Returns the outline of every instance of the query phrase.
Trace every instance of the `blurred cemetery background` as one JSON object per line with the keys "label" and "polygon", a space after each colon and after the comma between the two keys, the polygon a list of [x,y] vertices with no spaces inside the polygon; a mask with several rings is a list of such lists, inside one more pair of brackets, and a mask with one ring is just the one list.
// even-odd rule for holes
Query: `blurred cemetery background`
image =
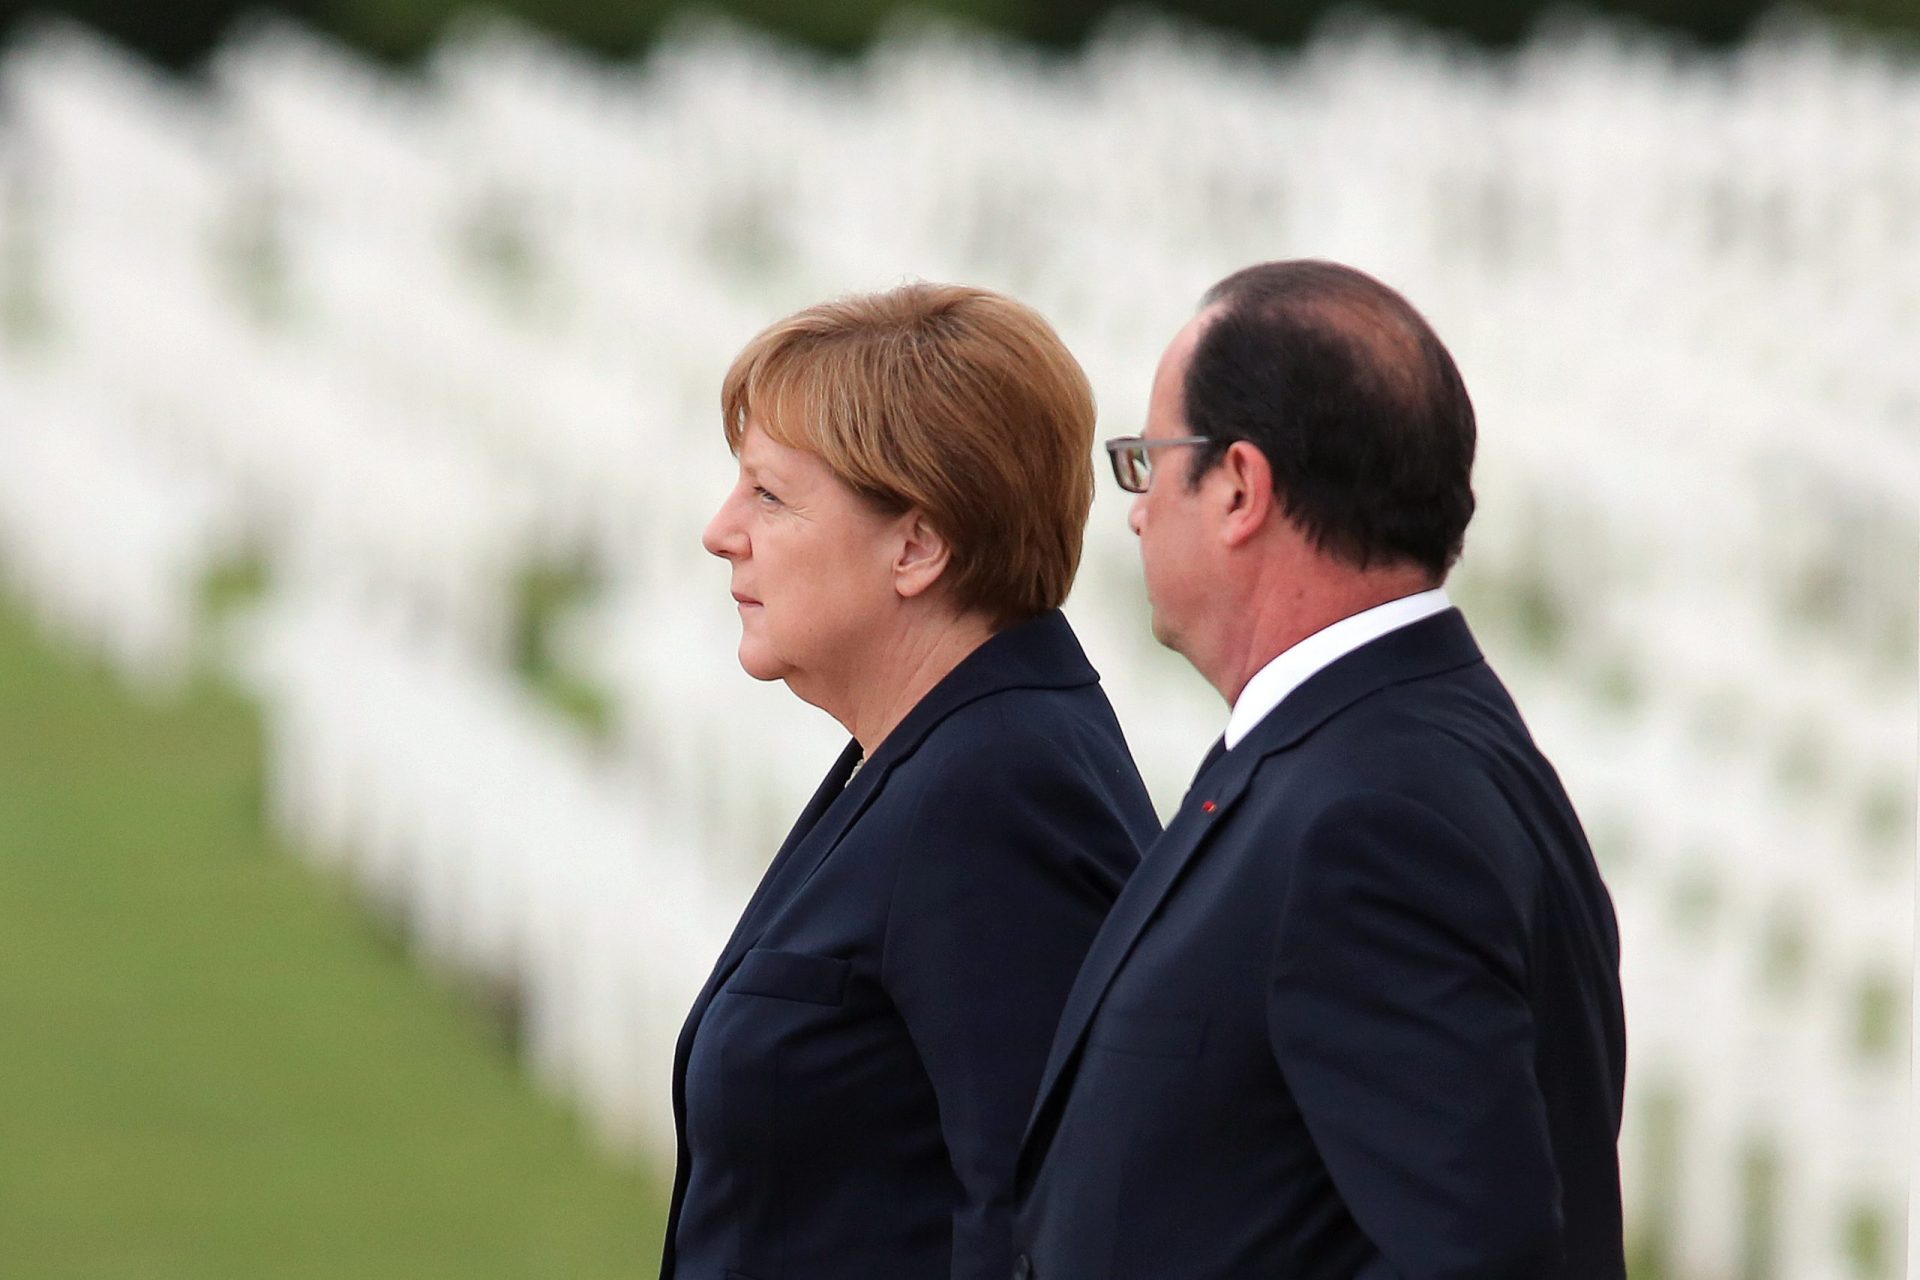
{"label": "blurred cemetery background", "polygon": [[[97,3],[73,20],[13,21],[0,57],[0,1276],[652,1276],[671,1137],[666,1073],[679,1020],[760,870],[842,739],[825,717],[738,672],[725,571],[697,541],[732,472],[716,415],[720,373],[759,326],[802,304],[915,276],[1007,289],[1050,316],[1095,381],[1104,436],[1138,431],[1156,356],[1209,282],[1255,259],[1317,255],[1356,263],[1405,291],[1452,345],[1480,411],[1479,512],[1452,587],[1587,819],[1621,916],[1631,1037],[1624,1177],[1637,1280],[1878,1280],[1906,1274],[1920,512],[1920,61],[1898,0],[1766,17],[1707,3],[1617,12],[1679,24],[1485,10],[1452,33],[1381,15],[1273,27],[1219,4],[1214,26],[1076,6],[949,6],[949,19],[833,5],[784,33],[641,5],[620,26],[450,14],[424,1],[254,16]],[[1211,691],[1150,639],[1124,502],[1102,469],[1084,569],[1069,606],[1164,812],[1225,717]]]}

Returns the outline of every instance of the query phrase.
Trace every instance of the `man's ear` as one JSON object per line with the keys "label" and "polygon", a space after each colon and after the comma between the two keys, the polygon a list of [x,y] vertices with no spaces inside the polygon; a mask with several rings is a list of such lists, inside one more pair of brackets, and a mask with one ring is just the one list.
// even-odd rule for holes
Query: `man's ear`
{"label": "man's ear", "polygon": [[896,591],[904,598],[914,598],[929,590],[942,576],[950,558],[950,547],[945,537],[929,522],[924,514],[916,510],[902,517],[903,540],[893,567]]}
{"label": "man's ear", "polygon": [[1221,516],[1221,536],[1229,547],[1241,547],[1264,529],[1276,506],[1270,465],[1264,453],[1249,441],[1239,440],[1232,443],[1215,469],[1221,475],[1216,494]]}

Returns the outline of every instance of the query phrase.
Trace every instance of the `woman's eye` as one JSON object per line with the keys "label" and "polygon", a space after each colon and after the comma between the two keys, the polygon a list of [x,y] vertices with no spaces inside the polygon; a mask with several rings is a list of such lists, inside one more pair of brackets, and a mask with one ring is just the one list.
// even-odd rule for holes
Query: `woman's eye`
{"label": "woman's eye", "polygon": [[778,497],[763,486],[755,485],[752,490],[757,499],[769,505],[778,505],[780,501]]}

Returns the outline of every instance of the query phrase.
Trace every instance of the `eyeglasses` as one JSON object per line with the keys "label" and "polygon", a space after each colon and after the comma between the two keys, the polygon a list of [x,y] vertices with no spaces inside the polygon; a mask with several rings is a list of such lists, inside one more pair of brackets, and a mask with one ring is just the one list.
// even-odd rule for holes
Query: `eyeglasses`
{"label": "eyeglasses", "polygon": [[1122,489],[1131,493],[1145,493],[1152,476],[1151,450],[1163,447],[1210,444],[1215,442],[1211,437],[1195,436],[1149,439],[1135,436],[1113,438],[1105,442],[1116,480]]}

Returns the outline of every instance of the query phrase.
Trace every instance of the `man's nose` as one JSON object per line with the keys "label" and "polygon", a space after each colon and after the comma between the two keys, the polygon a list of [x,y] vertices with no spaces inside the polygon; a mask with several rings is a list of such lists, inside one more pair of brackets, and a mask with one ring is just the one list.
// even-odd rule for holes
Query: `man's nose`
{"label": "man's nose", "polygon": [[1145,509],[1146,494],[1142,493],[1134,498],[1129,507],[1127,521],[1130,529],[1136,536],[1140,535],[1145,516]]}

